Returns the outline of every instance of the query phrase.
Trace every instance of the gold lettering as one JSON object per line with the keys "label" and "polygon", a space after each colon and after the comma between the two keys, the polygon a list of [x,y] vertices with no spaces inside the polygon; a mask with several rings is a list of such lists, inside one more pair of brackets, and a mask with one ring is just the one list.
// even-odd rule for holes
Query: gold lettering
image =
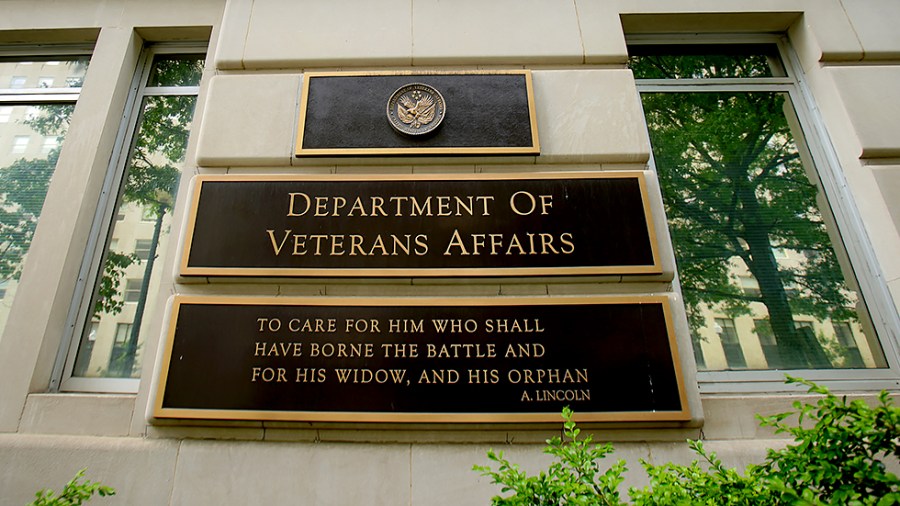
{"label": "gold lettering", "polygon": [[294,234],[294,245],[293,256],[301,256],[307,254],[306,245],[306,235]]}
{"label": "gold lettering", "polygon": [[[289,209],[287,215],[288,217],[292,217],[303,216],[309,210],[311,203],[310,199],[308,195],[304,193],[289,193]],[[300,196],[305,202],[305,206],[302,212],[295,212],[295,197]]]}
{"label": "gold lettering", "polygon": [[460,250],[460,255],[469,255],[469,252],[467,250],[457,229],[454,229],[450,242],[450,243],[444,253],[445,257],[451,255],[451,249],[454,247],[458,247]]}
{"label": "gold lettering", "polygon": [[291,233],[291,230],[285,230],[285,234],[280,243],[276,244],[276,240],[274,234],[274,230],[267,230],[275,255],[275,257],[279,255],[281,250],[287,241],[287,240]]}
{"label": "gold lettering", "polygon": [[561,248],[562,254],[570,254],[574,253],[575,247],[573,242],[573,237],[572,233],[565,232],[560,235],[560,240],[565,246]]}

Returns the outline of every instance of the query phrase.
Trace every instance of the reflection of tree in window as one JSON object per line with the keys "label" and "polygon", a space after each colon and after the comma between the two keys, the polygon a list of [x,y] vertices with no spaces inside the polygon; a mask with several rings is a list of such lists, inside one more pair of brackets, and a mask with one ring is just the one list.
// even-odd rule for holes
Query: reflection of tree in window
{"label": "reflection of tree in window", "polygon": [[[18,158],[6,167],[0,168],[0,281],[19,280],[24,257],[28,250],[35,231],[51,178],[59,156],[59,140],[63,136],[68,125],[68,116],[65,112],[71,112],[71,105],[48,105],[43,107],[44,114],[57,117],[53,124],[41,122],[42,117],[27,122],[27,126],[42,135],[51,136],[56,140],[54,147],[43,152],[47,158]],[[25,151],[31,136],[16,136],[13,151],[18,154]]]}
{"label": "reflection of tree in window", "polygon": [[[767,362],[789,368],[826,367],[822,345],[812,333],[795,329],[794,316],[805,315],[823,320],[832,316],[843,320],[856,321],[856,296],[846,285],[816,200],[819,191],[807,176],[788,118],[794,116],[786,93],[767,91],[655,92],[641,94],[686,303],[694,330],[708,326],[702,307],[732,316],[765,313],[774,342],[766,352]],[[708,55],[703,48],[663,47],[664,56],[656,46],[634,46],[630,66],[638,79],[730,78],[781,75],[776,54],[745,54],[739,51]],[[738,282],[737,274],[744,270],[754,282]]]}

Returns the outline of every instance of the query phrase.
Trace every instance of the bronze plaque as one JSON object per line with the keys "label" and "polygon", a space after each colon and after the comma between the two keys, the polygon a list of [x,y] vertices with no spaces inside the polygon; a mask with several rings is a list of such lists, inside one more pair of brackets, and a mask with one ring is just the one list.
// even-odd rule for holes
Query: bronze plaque
{"label": "bronze plaque", "polygon": [[685,421],[690,419],[672,326],[669,302],[666,297],[635,297],[497,298],[447,299],[411,298],[175,298],[155,402],[155,418],[170,418],[358,422],[557,422],[562,408],[569,405],[583,421]]}
{"label": "bronze plaque", "polygon": [[402,86],[392,94],[387,105],[387,117],[392,127],[400,133],[413,136],[424,136],[436,130],[441,124],[446,114],[446,104],[442,95],[433,87],[419,83]]}
{"label": "bronze plaque", "polygon": [[295,153],[297,157],[325,156],[444,155],[536,155],[540,154],[531,74],[529,70],[507,71],[455,72],[435,72],[305,73]]}
{"label": "bronze plaque", "polygon": [[365,178],[326,176],[196,176],[181,270],[182,276],[343,276],[410,277],[647,274],[661,273],[644,176],[642,172],[511,174],[471,176],[373,176]]}

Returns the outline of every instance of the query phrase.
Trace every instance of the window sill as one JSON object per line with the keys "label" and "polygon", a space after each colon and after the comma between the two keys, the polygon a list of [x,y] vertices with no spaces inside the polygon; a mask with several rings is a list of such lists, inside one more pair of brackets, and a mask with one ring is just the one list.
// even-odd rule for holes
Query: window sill
{"label": "window sill", "polygon": [[68,393],[42,393],[30,394],[27,398],[18,432],[29,433],[101,436],[127,436],[130,432],[135,403],[135,395],[72,394]]}

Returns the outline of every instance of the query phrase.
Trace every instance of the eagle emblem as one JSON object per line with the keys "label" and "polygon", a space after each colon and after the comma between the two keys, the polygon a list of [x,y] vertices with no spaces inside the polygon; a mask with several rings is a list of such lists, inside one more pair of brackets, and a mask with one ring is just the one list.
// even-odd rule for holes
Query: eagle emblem
{"label": "eagle emblem", "polygon": [[437,128],[443,119],[446,111],[443,96],[433,87],[419,83],[413,83],[400,88],[393,93],[388,101],[387,114],[389,122],[399,132],[409,135],[421,135],[432,131]]}

